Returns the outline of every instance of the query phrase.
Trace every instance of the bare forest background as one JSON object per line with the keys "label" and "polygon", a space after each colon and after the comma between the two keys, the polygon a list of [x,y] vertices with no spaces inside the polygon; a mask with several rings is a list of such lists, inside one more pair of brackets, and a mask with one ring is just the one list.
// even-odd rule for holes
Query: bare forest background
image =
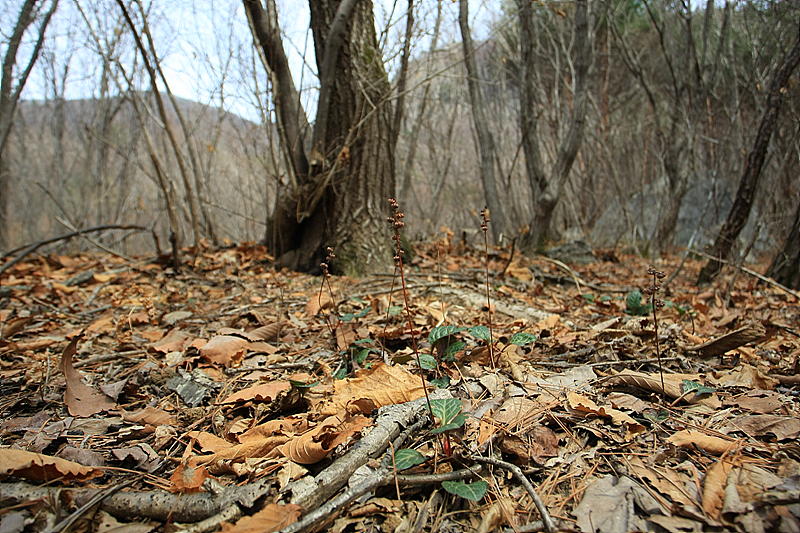
{"label": "bare forest background", "polygon": [[[409,238],[430,238],[447,227],[459,236],[480,226],[479,210],[490,204],[495,242],[532,234],[539,197],[524,140],[534,134],[544,173],[552,174],[574,126],[576,104],[585,112],[577,151],[557,189],[551,222],[529,249],[580,237],[595,247],[626,246],[650,256],[677,247],[702,248],[713,243],[728,215],[766,110],[771,84],[797,40],[800,4],[792,1],[714,1],[689,3],[664,0],[593,0],[585,3],[586,35],[580,42],[575,2],[488,2],[474,5],[472,56],[492,148],[482,152],[468,81],[457,2],[428,0],[375,6],[379,50],[392,88],[384,97],[402,108],[394,153],[395,183]],[[0,118],[9,121],[8,137],[0,151],[0,253],[71,231],[111,225],[144,227],[93,232],[92,240],[126,255],[168,250],[172,227],[179,246],[263,241],[278,189],[288,181],[287,151],[279,141],[273,80],[251,33],[241,3],[182,4],[181,23],[177,25],[171,2],[88,2],[69,0],[33,2],[13,0],[0,7],[2,54],[5,59],[24,3],[33,7],[21,42],[7,91],[11,97],[36,56],[14,112]],[[782,98],[746,226],[734,246],[734,254],[749,251],[774,256],[786,239],[798,213],[800,187],[800,89],[796,69],[779,91]],[[304,45],[304,29],[297,41],[285,34],[286,47],[306,58],[295,74],[303,104],[312,106],[319,87],[313,50]],[[488,198],[482,175],[487,160],[496,178],[496,198]],[[278,3],[278,18],[285,30],[293,17],[291,2]],[[583,78],[576,58],[584,40],[589,53]],[[79,239],[70,242],[72,249],[94,245]],[[403,58],[407,58],[406,76],[398,76]],[[521,29],[519,8],[529,9]]]}

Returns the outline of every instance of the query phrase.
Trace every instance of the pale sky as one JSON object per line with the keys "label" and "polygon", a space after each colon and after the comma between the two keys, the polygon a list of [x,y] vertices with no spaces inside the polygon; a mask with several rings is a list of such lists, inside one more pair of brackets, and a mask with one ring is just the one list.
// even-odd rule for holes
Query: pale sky
{"label": "pale sky", "polygon": [[[219,104],[220,87],[224,82],[225,108],[254,119],[253,71],[258,75],[262,89],[267,77],[260,63],[252,64],[252,40],[241,3],[237,0],[170,0],[152,3],[149,20],[158,52],[172,91],[178,96],[206,103]],[[96,55],[88,51],[92,38],[76,5],[80,5],[89,18],[96,34],[112,37],[118,14],[117,4],[112,0],[62,0],[48,31],[48,43],[27,84],[22,98],[53,97],[53,71],[60,80],[67,72],[64,93],[67,98],[86,98],[96,92],[99,62]],[[295,0],[277,0],[280,24],[285,35],[285,47],[297,86],[302,86],[303,104],[313,110],[317,81],[312,39],[308,27],[309,14],[307,2]],[[380,39],[390,44],[384,47],[387,68],[392,72],[405,25],[406,0],[375,0],[376,29]],[[470,0],[470,15],[473,34],[479,40],[487,35],[489,20],[500,11],[500,0]],[[436,10],[436,0],[418,0],[416,14],[418,31],[412,43],[417,53],[427,48]],[[1,54],[5,54],[7,39],[23,0],[6,0],[0,10]],[[458,3],[446,0],[443,4],[445,16],[439,43],[456,42],[460,39],[456,20]],[[23,47],[19,58],[28,58]],[[307,64],[302,60],[305,52]]]}

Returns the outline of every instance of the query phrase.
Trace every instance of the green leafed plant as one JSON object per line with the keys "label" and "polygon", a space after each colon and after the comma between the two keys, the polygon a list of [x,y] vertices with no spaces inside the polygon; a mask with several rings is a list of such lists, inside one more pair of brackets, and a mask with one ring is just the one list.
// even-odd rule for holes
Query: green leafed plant
{"label": "green leafed plant", "polygon": [[635,290],[627,295],[626,302],[627,308],[624,312],[636,316],[647,316],[650,312],[652,308],[649,304],[642,304],[642,294],[639,290]]}
{"label": "green leafed plant", "polygon": [[394,456],[394,462],[396,471],[401,471],[423,463],[425,462],[425,458],[421,453],[416,450],[410,449],[399,449]]}
{"label": "green leafed plant", "polygon": [[459,428],[464,425],[466,418],[466,414],[462,413],[463,403],[460,399],[453,398],[431,400],[431,405],[435,417],[441,421],[439,426],[433,429],[430,433],[441,433]]}
{"label": "green leafed plant", "polygon": [[477,338],[481,339],[487,342],[487,343],[491,342],[491,337],[490,332],[488,327],[480,325],[481,326],[476,326],[469,328],[468,332],[473,336]]}
{"label": "green leafed plant", "polygon": [[487,482],[480,480],[472,483],[466,483],[462,481],[446,481],[442,482],[442,486],[446,491],[450,493],[472,501],[478,501],[482,499],[488,488]]}
{"label": "green leafed plant", "polygon": [[520,332],[513,335],[509,342],[511,344],[522,346],[533,343],[537,340],[536,336],[529,333],[524,332]]}

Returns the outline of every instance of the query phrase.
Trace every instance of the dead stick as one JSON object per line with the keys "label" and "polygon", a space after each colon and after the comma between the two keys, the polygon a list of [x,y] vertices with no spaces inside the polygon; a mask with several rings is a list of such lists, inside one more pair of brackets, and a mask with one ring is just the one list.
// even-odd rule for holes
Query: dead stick
{"label": "dead stick", "polygon": [[501,467],[512,472],[517,479],[521,482],[528,492],[535,504],[541,516],[546,530],[549,532],[555,531],[555,525],[546,507],[536,492],[536,490],[519,467],[513,464],[500,460],[488,457],[483,457],[475,454],[471,459],[481,463],[490,464]]}

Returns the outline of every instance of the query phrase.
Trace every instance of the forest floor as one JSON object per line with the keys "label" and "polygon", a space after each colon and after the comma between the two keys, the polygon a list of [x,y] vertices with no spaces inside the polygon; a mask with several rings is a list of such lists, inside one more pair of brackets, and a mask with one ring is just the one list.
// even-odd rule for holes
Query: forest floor
{"label": "forest floor", "polygon": [[[381,532],[596,531],[601,532],[800,531],[800,299],[744,270],[734,279],[732,266],[710,287],[694,286],[702,261],[671,255],[651,264],[641,257],[606,251],[589,265],[568,265],[544,257],[510,258],[510,251],[422,243],[404,267],[406,290],[391,272],[359,280],[315,277],[272,269],[263,248],[251,244],[187,257],[180,273],[147,259],[137,262],[97,255],[29,257],[3,272],[0,288],[0,532],[72,532],[223,531],[231,533],[282,531]],[[650,267],[664,272],[656,318],[641,292],[655,283]],[[765,264],[747,266],[763,273]]]}

